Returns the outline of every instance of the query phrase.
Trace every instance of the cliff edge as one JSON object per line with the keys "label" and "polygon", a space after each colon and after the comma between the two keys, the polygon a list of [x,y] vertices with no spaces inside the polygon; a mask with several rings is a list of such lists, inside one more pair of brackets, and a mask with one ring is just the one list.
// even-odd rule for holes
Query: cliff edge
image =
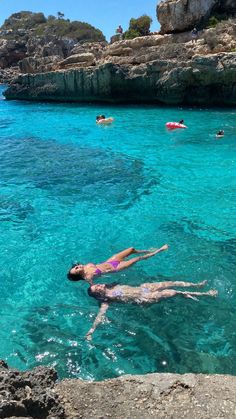
{"label": "cliff edge", "polygon": [[152,374],[131,376],[129,375],[99,382],[88,382],[79,380],[63,380],[58,383],[56,371],[52,368],[38,367],[30,371],[20,372],[14,369],[10,369],[2,360],[0,366],[0,418],[31,418],[72,419],[111,418],[115,419],[124,418],[136,419],[147,418],[188,418],[192,417],[199,419],[235,418],[236,404],[236,377],[220,375],[170,374]]}

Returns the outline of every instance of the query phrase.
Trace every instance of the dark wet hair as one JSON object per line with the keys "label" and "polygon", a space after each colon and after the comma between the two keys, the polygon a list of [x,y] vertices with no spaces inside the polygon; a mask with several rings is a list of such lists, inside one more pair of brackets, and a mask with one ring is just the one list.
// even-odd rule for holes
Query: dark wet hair
{"label": "dark wet hair", "polygon": [[184,122],[184,120],[182,119],[178,122],[181,124],[185,123]]}
{"label": "dark wet hair", "polygon": [[82,274],[80,272],[76,273],[71,273],[71,269],[79,264],[80,263],[76,263],[75,265],[74,263],[70,269],[67,274],[67,278],[72,281],[77,281],[84,280],[84,278]]}

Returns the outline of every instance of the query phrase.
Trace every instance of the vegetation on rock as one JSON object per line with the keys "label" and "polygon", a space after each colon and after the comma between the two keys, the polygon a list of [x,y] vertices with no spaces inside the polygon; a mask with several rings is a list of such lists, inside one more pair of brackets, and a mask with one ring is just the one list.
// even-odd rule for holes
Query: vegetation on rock
{"label": "vegetation on rock", "polygon": [[142,15],[142,16],[136,19],[135,18],[131,18],[129,24],[129,29],[125,32],[124,37],[125,35],[125,39],[132,39],[136,37],[149,35],[150,31],[150,27],[152,22],[152,18],[146,15]]}
{"label": "vegetation on rock", "polygon": [[82,41],[97,42],[106,40],[103,33],[98,29],[87,23],[78,21],[71,21],[68,19],[64,19],[64,14],[61,12],[57,12],[57,17],[50,15],[47,19],[43,13],[35,13],[27,11],[21,11],[13,14],[6,20],[0,29],[0,36],[4,37],[13,38],[17,35],[23,36],[28,34],[37,36],[51,35],[55,35],[58,37],[65,37],[74,39],[78,41]]}

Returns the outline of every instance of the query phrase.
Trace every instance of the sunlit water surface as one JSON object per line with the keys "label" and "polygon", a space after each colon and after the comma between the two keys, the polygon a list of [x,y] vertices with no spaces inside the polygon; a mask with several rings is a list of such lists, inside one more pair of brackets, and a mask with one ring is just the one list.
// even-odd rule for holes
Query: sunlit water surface
{"label": "sunlit water surface", "polygon": [[[191,109],[132,106],[117,107],[92,105],[31,103],[0,100],[0,226],[1,230],[0,257],[1,292],[0,299],[1,329],[0,358],[5,359],[11,367],[27,369],[41,364],[55,366],[61,377],[77,377],[85,379],[103,379],[129,373],[171,372],[236,373],[236,278],[235,274],[236,258],[236,111],[232,109]],[[112,304],[107,313],[107,320],[95,331],[92,343],[83,339],[98,312],[98,303],[88,295],[86,283],[69,283],[65,274],[73,261],[98,262],[126,247],[146,248],[160,246],[165,243],[170,245],[169,251],[113,276],[106,276],[99,280],[109,283],[115,280],[122,284],[138,285],[147,282],[167,280],[209,280],[206,289],[215,288],[220,292],[217,299],[205,298],[197,302],[179,297],[146,307],[132,305]],[[99,112],[116,118],[112,126],[96,126],[95,117]],[[183,119],[188,126],[186,130],[166,131],[165,122]],[[225,129],[225,137],[219,141],[214,138],[218,129]]]}

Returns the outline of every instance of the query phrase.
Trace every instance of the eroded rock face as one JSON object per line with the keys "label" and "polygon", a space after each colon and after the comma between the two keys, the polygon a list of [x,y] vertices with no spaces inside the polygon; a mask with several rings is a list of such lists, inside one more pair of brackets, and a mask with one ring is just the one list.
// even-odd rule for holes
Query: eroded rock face
{"label": "eroded rock face", "polygon": [[[5,93],[8,99],[50,100],[88,102],[94,101],[121,102],[146,102],[153,103],[203,105],[236,105],[236,55],[234,51],[236,47],[236,21],[231,19],[230,23],[219,23],[216,28],[203,31],[195,43],[192,43],[190,32],[165,35],[155,35],[117,42],[102,49],[101,58],[96,58],[91,52],[83,53],[83,49],[74,49],[74,53],[81,50],[81,54],[74,54],[64,61],[64,66],[58,71],[22,76],[17,79]],[[91,65],[95,59],[97,65]]]}
{"label": "eroded rock face", "polygon": [[92,67],[34,75],[21,76],[5,93],[7,98],[16,98],[34,100],[52,100],[88,102],[92,101],[135,102],[143,102],[173,104],[220,105],[236,105],[236,87],[235,83],[236,65],[236,53],[220,53],[211,55],[194,55],[191,60],[181,61],[177,59],[155,60],[149,63],[128,66],[109,63],[101,65],[93,70]]}
{"label": "eroded rock face", "polygon": [[2,39],[0,41],[0,68],[3,69],[8,68],[12,66],[14,66],[22,59],[26,56],[27,50],[25,43],[23,41],[19,41]]}
{"label": "eroded rock face", "polygon": [[75,54],[68,57],[64,60],[59,63],[59,67],[64,68],[65,68],[69,65],[73,64],[74,65],[83,66],[88,65],[86,66],[95,65],[95,56],[91,53],[82,53],[80,54]]}
{"label": "eroded rock face", "polygon": [[204,18],[210,15],[212,8],[216,5],[218,0],[163,0],[157,6],[157,19],[159,20],[161,27],[161,33],[165,33],[178,32],[193,28],[195,26]]}
{"label": "eroded rock face", "polygon": [[54,392],[54,388],[57,377],[56,371],[52,368],[38,367],[30,371],[22,372],[12,369],[8,369],[7,364],[1,361],[0,368],[0,417],[3,418],[16,416],[14,417],[48,418],[46,417],[65,418],[64,409],[60,404],[57,394]]}

